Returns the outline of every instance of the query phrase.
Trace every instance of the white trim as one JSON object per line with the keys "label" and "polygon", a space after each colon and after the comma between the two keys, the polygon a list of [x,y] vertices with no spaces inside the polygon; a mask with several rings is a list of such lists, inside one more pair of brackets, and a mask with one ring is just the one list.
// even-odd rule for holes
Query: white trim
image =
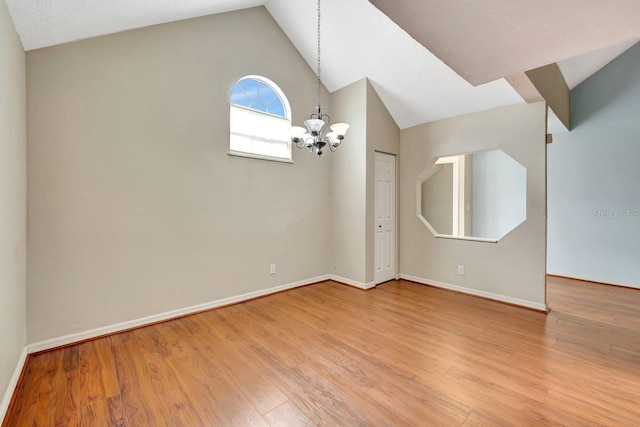
{"label": "white trim", "polygon": [[458,158],[458,207],[457,213],[458,223],[457,235],[461,236],[465,236],[465,217],[466,213],[465,204],[466,188],[465,190],[466,172],[466,159],[465,155],[459,155]]}
{"label": "white trim", "polygon": [[550,275],[579,280],[610,285],[625,287],[635,289],[640,289],[640,283],[636,282],[632,282],[622,281],[617,280],[608,278],[600,278],[592,276],[579,274],[567,273],[554,272],[548,271],[547,274]]}
{"label": "white trim", "polygon": [[394,244],[394,273],[393,275],[394,279],[385,279],[379,282],[376,278],[375,265],[374,266],[374,286],[385,282],[389,280],[398,280],[399,253],[398,248],[399,234],[398,230],[399,218],[399,182],[398,175],[399,171],[398,162],[398,157],[396,154],[385,152],[378,150],[374,150],[374,219],[373,223],[374,245],[374,265],[375,263],[376,242],[375,235],[376,231],[375,216],[375,179],[375,164],[377,161],[377,155],[380,154],[393,157],[394,178],[393,197],[394,207],[393,205],[394,215],[394,221],[393,225],[394,239],[393,246]]}
{"label": "white trim", "polygon": [[[459,226],[460,212],[459,208],[460,196],[460,158],[464,159],[464,155],[455,155],[457,156],[441,157],[435,162],[435,165],[450,164],[452,165],[452,207],[452,234],[457,236],[461,235]],[[463,232],[461,236],[465,236]],[[464,193],[462,193],[463,197],[464,199]],[[422,206],[422,200],[420,204]]]}
{"label": "white trim", "polygon": [[219,307],[237,303],[278,292],[328,280],[332,277],[325,275],[271,288],[248,293],[170,311],[103,327],[38,342],[27,345],[27,352],[31,354],[82,341],[139,327],[176,318]]}
{"label": "white trim", "polygon": [[334,275],[329,275],[329,279],[338,282],[365,290],[367,290],[376,287],[374,282],[365,283],[345,278],[340,276]]}
{"label": "white trim", "polygon": [[238,151],[231,150],[226,153],[230,156],[255,159],[260,160],[264,160],[283,163],[294,164],[294,162],[290,159],[286,158],[274,157],[256,154]]}
{"label": "white trim", "polygon": [[24,368],[28,352],[26,347],[24,347],[19,357],[18,362],[2,399],[0,403],[0,420],[4,420],[5,416],[14,393],[15,393],[21,373]]}
{"label": "white trim", "polygon": [[425,279],[401,273],[400,278],[422,284],[472,295],[478,296],[489,299],[529,308],[540,311],[548,312],[546,304],[529,301],[479,290],[427,279]]}
{"label": "white trim", "polygon": [[433,235],[437,238],[451,239],[456,240],[476,241],[480,242],[497,243],[498,241],[497,239],[493,238],[472,237],[470,236],[459,236],[440,234]]}

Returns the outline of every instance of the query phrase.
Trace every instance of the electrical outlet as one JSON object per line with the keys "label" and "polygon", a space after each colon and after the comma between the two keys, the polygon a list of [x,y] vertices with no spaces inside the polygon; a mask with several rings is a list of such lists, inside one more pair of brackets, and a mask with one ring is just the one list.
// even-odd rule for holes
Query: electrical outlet
{"label": "electrical outlet", "polygon": [[276,264],[271,264],[270,267],[270,274],[275,274],[276,272]]}
{"label": "electrical outlet", "polygon": [[458,271],[457,269],[458,275],[464,275],[465,273],[465,267],[461,265],[458,265]]}

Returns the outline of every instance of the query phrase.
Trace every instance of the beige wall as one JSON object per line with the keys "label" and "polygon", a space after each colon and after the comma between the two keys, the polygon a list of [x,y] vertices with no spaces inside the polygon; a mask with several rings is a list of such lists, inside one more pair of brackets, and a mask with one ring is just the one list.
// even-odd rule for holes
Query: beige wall
{"label": "beige wall", "polygon": [[[453,194],[454,188],[453,184],[454,178],[453,167],[453,163],[447,163],[434,166],[442,169],[421,184],[421,209],[422,215],[438,234],[453,235]],[[467,190],[465,185],[465,191]]]}
{"label": "beige wall", "polygon": [[[509,106],[439,121],[401,131],[400,173],[400,274],[427,282],[450,285],[500,299],[541,308],[545,303],[545,235],[546,231],[545,184],[545,151],[546,107],[544,103]],[[497,243],[489,243],[435,238],[416,216],[416,179],[429,161],[436,157],[494,148],[499,148],[527,168],[527,220]],[[457,275],[457,265],[463,265],[467,268],[464,276]]]}
{"label": "beige wall", "polygon": [[[261,74],[277,83],[289,97],[295,123],[301,123],[315,106],[315,75],[263,7],[140,29],[27,53],[29,144],[29,203],[28,342],[35,342],[328,274],[330,241],[329,161],[294,148],[294,165],[228,156],[228,96],[235,81],[246,74]],[[270,263],[277,264],[277,274],[269,275]]]}
{"label": "beige wall", "polygon": [[332,221],[333,249],[332,274],[356,282],[360,285],[371,285],[374,273],[374,224],[375,150],[393,154],[398,153],[400,131],[369,80],[364,78],[331,94],[332,112],[351,125],[346,141],[332,157],[331,176]]}
{"label": "beige wall", "polygon": [[568,86],[557,63],[553,63],[548,65],[531,70],[525,73],[532,83],[542,96],[549,106],[567,129],[571,129],[571,120],[570,91]]}
{"label": "beige wall", "polygon": [[363,79],[332,93],[331,99],[331,117],[339,117],[351,126],[347,137],[336,153],[327,153],[326,156],[331,156],[331,195],[332,273],[340,277],[361,283],[366,283],[366,247],[365,243],[366,225],[367,131],[367,80]]}
{"label": "beige wall", "polygon": [[26,252],[26,108],[25,55],[4,2],[0,0],[0,420],[2,418],[12,392],[8,387],[25,343],[25,301],[26,295],[25,284]]}
{"label": "beige wall", "polygon": [[554,63],[505,78],[511,85],[521,96],[527,103],[546,102],[549,107],[567,130],[571,130],[571,117],[570,90],[557,63]]}
{"label": "beige wall", "polygon": [[[374,237],[375,167],[375,150],[390,154],[398,155],[399,151],[400,137],[400,130],[378,95],[371,82],[367,79],[366,90],[366,108],[367,120],[366,127],[367,131],[366,154],[367,163],[366,168],[366,265],[366,282],[369,283],[374,280]],[[396,157],[396,172],[400,168]]]}

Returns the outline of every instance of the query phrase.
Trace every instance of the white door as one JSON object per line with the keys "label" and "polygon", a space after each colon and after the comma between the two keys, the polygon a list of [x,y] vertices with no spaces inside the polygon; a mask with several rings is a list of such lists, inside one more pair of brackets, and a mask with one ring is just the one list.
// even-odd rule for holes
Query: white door
{"label": "white door", "polygon": [[374,250],[375,255],[374,264],[374,280],[375,284],[395,279],[396,271],[396,203],[395,199],[396,187],[395,156],[387,154],[375,152],[375,192],[374,225],[375,229]]}

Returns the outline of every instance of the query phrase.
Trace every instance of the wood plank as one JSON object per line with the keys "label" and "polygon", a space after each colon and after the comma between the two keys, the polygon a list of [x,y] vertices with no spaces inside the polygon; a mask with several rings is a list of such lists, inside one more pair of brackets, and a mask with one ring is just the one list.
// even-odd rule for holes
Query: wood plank
{"label": "wood plank", "polygon": [[151,376],[144,358],[142,349],[134,339],[112,348],[114,357],[117,376],[125,419],[128,426],[171,426],[170,417],[167,413],[162,401],[156,394],[150,381]]}
{"label": "wood plank", "polygon": [[108,338],[103,338],[85,342],[80,344],[78,353],[79,365],[80,387],[80,399],[79,404],[81,408],[89,404],[94,401],[107,399],[112,396],[119,395],[120,391],[117,380],[115,368],[115,363]]}
{"label": "wood plank", "polygon": [[151,358],[148,362],[148,368],[153,389],[162,402],[164,409],[168,412],[173,426],[192,426],[207,425],[206,419],[203,420],[194,405],[195,402],[191,399],[192,390],[188,389],[186,391],[176,377],[176,372],[169,368],[165,360],[158,360],[149,355],[144,355]]}
{"label": "wood plank", "polygon": [[206,425],[225,425],[229,426],[240,425],[264,426],[268,425],[257,411],[246,399],[230,378],[222,372],[213,378],[204,378],[196,365],[181,363],[169,357],[165,362],[173,371],[184,389],[189,389],[190,395],[199,396],[198,406],[201,418],[206,421]]}
{"label": "wood plank", "polygon": [[294,403],[287,401],[270,411],[263,416],[271,427],[298,427],[307,425],[311,422]]}
{"label": "wood plank", "polygon": [[78,398],[79,392],[79,374],[77,370],[65,373],[65,349],[59,349],[46,354],[44,373],[40,390],[38,405],[34,417],[33,426],[78,426],[79,416]]}
{"label": "wood plank", "polygon": [[397,413],[400,418],[409,425],[461,425],[470,413],[471,409],[459,404],[452,399],[441,393],[428,387],[420,387],[420,393],[407,394],[405,389],[395,384],[386,384],[382,383],[366,392],[367,396],[379,405]]}
{"label": "wood plank", "polygon": [[120,394],[104,399],[94,400],[89,403],[80,410],[80,419],[79,426],[94,427],[122,427],[126,426]]}
{"label": "wood plank", "polygon": [[232,377],[234,383],[239,385],[241,391],[244,396],[260,414],[264,414],[285,403],[288,399],[273,383],[266,375],[262,369],[258,368],[252,359],[247,356],[247,349],[245,343],[235,341],[231,344],[214,346],[208,341],[206,337],[196,336],[195,340],[199,343],[199,352],[206,358],[211,357],[220,362],[220,370],[225,372]]}

